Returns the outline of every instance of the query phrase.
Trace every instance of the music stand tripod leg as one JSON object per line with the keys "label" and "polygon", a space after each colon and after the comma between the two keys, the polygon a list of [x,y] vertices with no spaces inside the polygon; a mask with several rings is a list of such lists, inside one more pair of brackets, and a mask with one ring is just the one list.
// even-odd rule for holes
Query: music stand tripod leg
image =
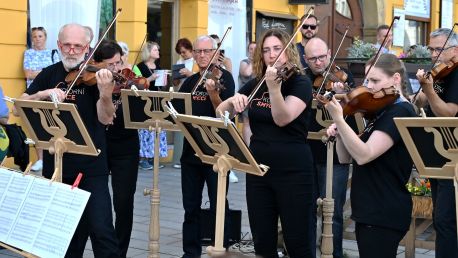
{"label": "music stand tripod leg", "polygon": [[217,198],[216,216],[215,231],[215,246],[208,246],[206,249],[210,256],[217,256],[225,253],[226,251],[223,245],[224,237],[225,206],[226,194],[226,184],[227,174],[232,167],[230,163],[224,155],[219,157],[217,161],[213,166],[213,170],[218,173]]}
{"label": "music stand tripod leg", "polygon": [[334,209],[334,199],[332,198],[333,174],[333,159],[334,141],[328,141],[326,145],[327,145],[327,153],[326,176],[326,193],[325,197],[321,202],[322,206],[323,218],[323,227],[321,247],[321,258],[333,258],[333,234],[332,229]]}

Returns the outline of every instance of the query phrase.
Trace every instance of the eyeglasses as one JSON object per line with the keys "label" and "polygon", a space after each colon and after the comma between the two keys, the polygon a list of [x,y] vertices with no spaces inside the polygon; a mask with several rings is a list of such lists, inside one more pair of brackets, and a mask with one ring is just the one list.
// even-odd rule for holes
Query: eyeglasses
{"label": "eyeglasses", "polygon": [[438,48],[427,47],[427,49],[431,54],[435,52],[438,53],[440,53],[442,51],[444,51],[454,47],[457,47],[455,46],[450,46],[445,48],[437,47]]}
{"label": "eyeglasses", "polygon": [[107,68],[110,70],[114,70],[115,67],[119,67],[119,66],[123,65],[123,61],[121,60],[113,63],[109,63],[107,64]]}
{"label": "eyeglasses", "polygon": [[62,52],[67,53],[69,53],[72,49],[75,54],[79,54],[83,52],[88,46],[89,45],[83,45],[85,46],[79,45],[74,45],[67,43],[63,44],[59,44]]}
{"label": "eyeglasses", "polygon": [[308,29],[315,30],[317,27],[317,25],[315,25],[303,24],[302,27],[302,29],[305,29],[303,30]]}
{"label": "eyeglasses", "polygon": [[214,49],[197,49],[193,50],[194,55],[195,54],[199,54],[197,55],[204,53],[204,54],[208,54],[212,53],[212,51],[216,50]]}
{"label": "eyeglasses", "polygon": [[37,30],[44,31],[45,30],[44,27],[40,27],[42,26],[38,27],[32,27],[31,30],[33,31]]}
{"label": "eyeglasses", "polygon": [[314,62],[319,61],[321,62],[325,61],[325,60],[327,56],[327,54],[323,55],[322,55],[315,57],[307,58],[308,61],[312,63],[316,63]]}
{"label": "eyeglasses", "polygon": [[271,53],[273,51],[275,53],[277,53],[281,51],[282,49],[282,47],[280,46],[275,46],[272,48],[263,48],[262,51],[263,54]]}

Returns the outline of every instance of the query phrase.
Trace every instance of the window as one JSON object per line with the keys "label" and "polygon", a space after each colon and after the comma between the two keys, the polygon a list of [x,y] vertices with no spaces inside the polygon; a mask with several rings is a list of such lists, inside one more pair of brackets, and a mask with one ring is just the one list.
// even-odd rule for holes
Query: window
{"label": "window", "polygon": [[405,33],[404,44],[405,48],[407,48],[413,45],[426,45],[426,22],[405,19]]}
{"label": "window", "polygon": [[352,19],[352,17],[350,7],[347,0],[336,0],[335,4],[335,8],[337,12],[347,18]]}

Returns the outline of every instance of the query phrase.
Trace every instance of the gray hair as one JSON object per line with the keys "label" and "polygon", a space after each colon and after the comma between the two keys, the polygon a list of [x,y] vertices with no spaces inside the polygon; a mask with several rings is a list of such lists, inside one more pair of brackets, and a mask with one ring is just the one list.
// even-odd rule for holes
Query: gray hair
{"label": "gray hair", "polygon": [[196,47],[197,43],[204,41],[211,41],[212,43],[212,48],[215,49],[219,46],[216,44],[218,44],[216,40],[211,37],[207,35],[202,35],[200,36],[195,40],[194,45],[194,50]]}
{"label": "gray hair", "polygon": [[122,55],[127,55],[129,54],[129,50],[128,45],[124,42],[119,41],[117,42],[118,44],[121,48],[123,52]]}
{"label": "gray hair", "polygon": [[60,30],[59,29],[58,40],[61,41],[62,39],[64,30],[69,27],[76,27],[82,29],[85,33],[86,43],[90,43],[91,39],[91,36],[89,31],[86,27],[76,23],[70,23],[68,24],[64,24],[66,25],[62,26]]}
{"label": "gray hair", "polygon": [[155,45],[156,47],[157,45],[158,51],[160,48],[158,44],[158,43],[150,41],[146,42],[142,50],[141,55],[142,61],[146,61],[150,58],[151,54],[151,51]]}
{"label": "gray hair", "polygon": [[[448,28],[440,28],[430,33],[430,37],[433,38],[440,36],[445,36],[446,39],[452,30]],[[454,32],[453,31],[447,43],[447,46],[458,46],[458,35]]]}

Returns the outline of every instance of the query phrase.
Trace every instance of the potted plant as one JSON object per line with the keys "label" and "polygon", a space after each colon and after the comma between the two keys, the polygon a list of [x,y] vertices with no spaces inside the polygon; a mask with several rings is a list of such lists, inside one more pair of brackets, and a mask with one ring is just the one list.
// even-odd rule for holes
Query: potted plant
{"label": "potted plant", "polygon": [[348,62],[348,68],[351,73],[356,80],[360,79],[361,81],[365,75],[365,62],[376,54],[377,50],[373,44],[365,42],[360,39],[356,37],[351,46],[347,48],[348,52],[348,58],[350,59]]}
{"label": "potted plant", "polygon": [[409,183],[406,185],[407,189],[411,194],[413,203],[412,212],[412,217],[416,218],[420,218],[431,219],[432,217],[432,206],[431,191],[431,187],[429,179],[423,179],[415,178],[414,183]]}

